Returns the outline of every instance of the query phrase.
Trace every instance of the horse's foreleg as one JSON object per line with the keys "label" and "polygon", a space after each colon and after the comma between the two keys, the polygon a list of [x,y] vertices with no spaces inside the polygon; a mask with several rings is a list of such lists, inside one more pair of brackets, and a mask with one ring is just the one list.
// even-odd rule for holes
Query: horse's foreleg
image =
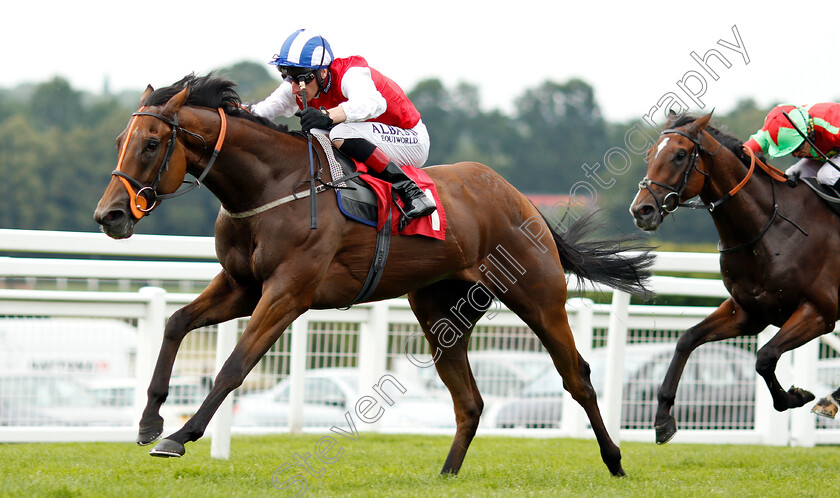
{"label": "horse's foreleg", "polygon": [[209,393],[196,412],[181,429],[164,439],[149,452],[152,456],[173,457],[181,456],[185,453],[184,443],[201,438],[212,417],[227,395],[242,384],[246,376],[279,338],[295,318],[305,311],[308,306],[302,306],[299,293],[284,292],[278,296],[266,290],[239,341],[231,354],[220,370]]}
{"label": "horse's foreleg", "polygon": [[163,432],[163,419],[159,413],[160,407],[166,400],[173,367],[180,344],[188,332],[200,327],[219,323],[235,318],[249,315],[257,302],[255,296],[250,296],[244,289],[234,286],[225,274],[221,272],[193,302],[173,313],[166,325],[163,340],[147,393],[147,403],[142,415],[137,440],[138,445],[152,444]]}
{"label": "horse's foreleg", "polygon": [[670,364],[657,395],[658,405],[654,422],[657,444],[664,444],[671,440],[677,431],[676,421],[671,412],[674,405],[677,390],[681,375],[691,353],[699,346],[705,343],[723,340],[741,336],[758,334],[766,324],[754,322],[751,317],[730,297],[712,313],[698,324],[686,330],[681,336],[678,341]]}
{"label": "horse's foreleg", "polygon": [[773,338],[757,352],[756,371],[763,377],[772,397],[774,408],[779,411],[800,407],[814,399],[814,395],[808,391],[792,386],[787,392],[780,384],[775,374],[775,369],[780,356],[784,353],[794,349],[832,330],[834,326],[834,320],[826,320],[825,316],[812,303],[805,303],[791,315]]}
{"label": "horse's foreleg", "polygon": [[[461,306],[456,305],[468,295],[470,284],[466,282],[452,281],[443,281],[409,294],[409,301],[430,345],[438,374],[450,392],[454,405],[457,429],[451,448],[442,468],[441,474],[457,474],[464,460],[465,456],[478,427],[483,407],[483,401],[477,387],[467,359],[467,348],[470,334],[476,321],[484,312],[474,309],[468,304]],[[459,315],[471,324],[465,325],[453,315],[451,310],[454,305]],[[455,326],[460,336],[448,326]],[[441,324],[447,324],[447,327],[436,327]]]}

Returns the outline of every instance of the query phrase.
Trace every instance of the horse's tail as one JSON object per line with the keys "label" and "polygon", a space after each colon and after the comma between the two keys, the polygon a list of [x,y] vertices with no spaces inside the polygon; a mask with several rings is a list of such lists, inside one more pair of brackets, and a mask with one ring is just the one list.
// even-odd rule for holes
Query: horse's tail
{"label": "horse's tail", "polygon": [[564,269],[573,273],[582,279],[603,284],[616,289],[646,298],[652,297],[653,293],[647,286],[655,256],[652,252],[653,248],[646,244],[637,236],[628,236],[603,240],[585,240],[600,227],[592,222],[595,211],[579,218],[561,233],[560,226],[552,227],[545,216],[541,214],[551,230]]}

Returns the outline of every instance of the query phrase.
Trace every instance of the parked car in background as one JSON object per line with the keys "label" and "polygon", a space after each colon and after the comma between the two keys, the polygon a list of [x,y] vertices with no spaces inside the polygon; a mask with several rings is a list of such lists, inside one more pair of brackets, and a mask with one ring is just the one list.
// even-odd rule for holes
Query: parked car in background
{"label": "parked car in background", "polygon": [[[817,381],[822,386],[812,391],[817,400],[834,392],[840,385],[840,358],[828,358],[819,361],[817,369]],[[817,416],[817,427],[821,429],[835,429],[840,428],[840,417],[833,419]],[[807,406],[811,407],[817,402],[813,402]]]}
{"label": "parked car in background", "polygon": [[[378,401],[378,406],[384,410],[380,424],[386,428],[450,428],[455,426],[455,417],[451,402],[434,398],[419,384],[395,374],[391,375],[405,390],[405,394],[389,380],[381,383],[383,392],[395,403],[390,405],[370,387],[364,386],[360,389],[357,368],[326,368],[307,370],[304,385],[303,427],[315,427],[328,428],[334,426],[345,428],[349,425],[345,416],[349,411],[357,427],[365,425],[356,414],[356,401],[363,396],[370,396]],[[269,390],[256,393],[244,394],[235,401],[233,427],[287,427],[289,423],[291,379],[285,379]]]}
{"label": "parked car in background", "polygon": [[71,376],[41,373],[26,372],[14,373],[7,372],[0,374],[0,425],[5,426],[109,426],[120,427],[134,425],[131,407],[106,405],[102,403],[86,390],[84,385]]}
{"label": "parked car in background", "polygon": [[[181,425],[194,414],[209,392],[210,378],[195,376],[178,376],[170,379],[168,396],[159,413],[163,416],[165,425]],[[136,386],[136,379],[132,377],[124,378],[93,378],[83,382],[86,389],[99,403],[106,406],[126,407],[134,411],[134,401]],[[144,394],[147,386],[142,386]],[[135,414],[139,420],[140,413]]]}
{"label": "parked car in background", "polygon": [[[754,407],[756,379],[754,354],[738,347],[720,343],[709,343],[700,347],[692,353],[681,378],[673,411],[679,425],[682,429],[699,428],[709,429],[736,428],[750,429],[754,423]],[[656,395],[672,358],[676,342],[662,343],[634,344],[626,346],[624,361],[623,396],[621,423],[623,428],[652,428],[657,402]],[[518,427],[537,428],[559,427],[562,412],[563,392],[562,379],[556,371],[551,371],[536,379],[521,391],[518,396],[497,407],[491,417],[494,426],[508,428]],[[598,348],[587,359],[592,370],[591,379],[600,400],[603,399],[606,364],[606,348]]]}
{"label": "parked car in background", "polygon": [[[549,371],[556,371],[550,356],[547,352],[527,352],[503,350],[468,351],[468,358],[476,383],[485,402],[506,398],[519,392],[535,379]],[[402,358],[397,363],[396,370],[401,377],[414,378],[424,387],[434,394],[449,398],[449,392],[439,377],[433,365],[426,367],[418,367],[406,358]]]}

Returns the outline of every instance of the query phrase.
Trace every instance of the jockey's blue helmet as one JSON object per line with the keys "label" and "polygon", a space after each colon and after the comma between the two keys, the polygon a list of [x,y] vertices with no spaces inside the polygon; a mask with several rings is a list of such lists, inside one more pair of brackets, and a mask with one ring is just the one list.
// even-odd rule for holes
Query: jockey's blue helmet
{"label": "jockey's blue helmet", "polygon": [[299,29],[290,35],[284,42],[279,53],[275,55],[269,64],[285,68],[298,68],[312,71],[329,67],[334,58],[330,45],[325,38],[318,34],[309,32],[305,29]]}

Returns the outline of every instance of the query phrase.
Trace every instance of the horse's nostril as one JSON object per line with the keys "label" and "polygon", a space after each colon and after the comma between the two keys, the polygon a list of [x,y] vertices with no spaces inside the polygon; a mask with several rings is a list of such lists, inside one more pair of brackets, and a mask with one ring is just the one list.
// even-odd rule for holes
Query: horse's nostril
{"label": "horse's nostril", "polygon": [[94,216],[96,222],[102,225],[109,225],[107,226],[115,225],[121,223],[125,216],[125,212],[121,210],[112,210],[102,215],[98,213]]}
{"label": "horse's nostril", "polygon": [[656,213],[655,207],[649,204],[645,204],[636,208],[633,214],[634,218],[640,221],[650,221],[655,217]]}

